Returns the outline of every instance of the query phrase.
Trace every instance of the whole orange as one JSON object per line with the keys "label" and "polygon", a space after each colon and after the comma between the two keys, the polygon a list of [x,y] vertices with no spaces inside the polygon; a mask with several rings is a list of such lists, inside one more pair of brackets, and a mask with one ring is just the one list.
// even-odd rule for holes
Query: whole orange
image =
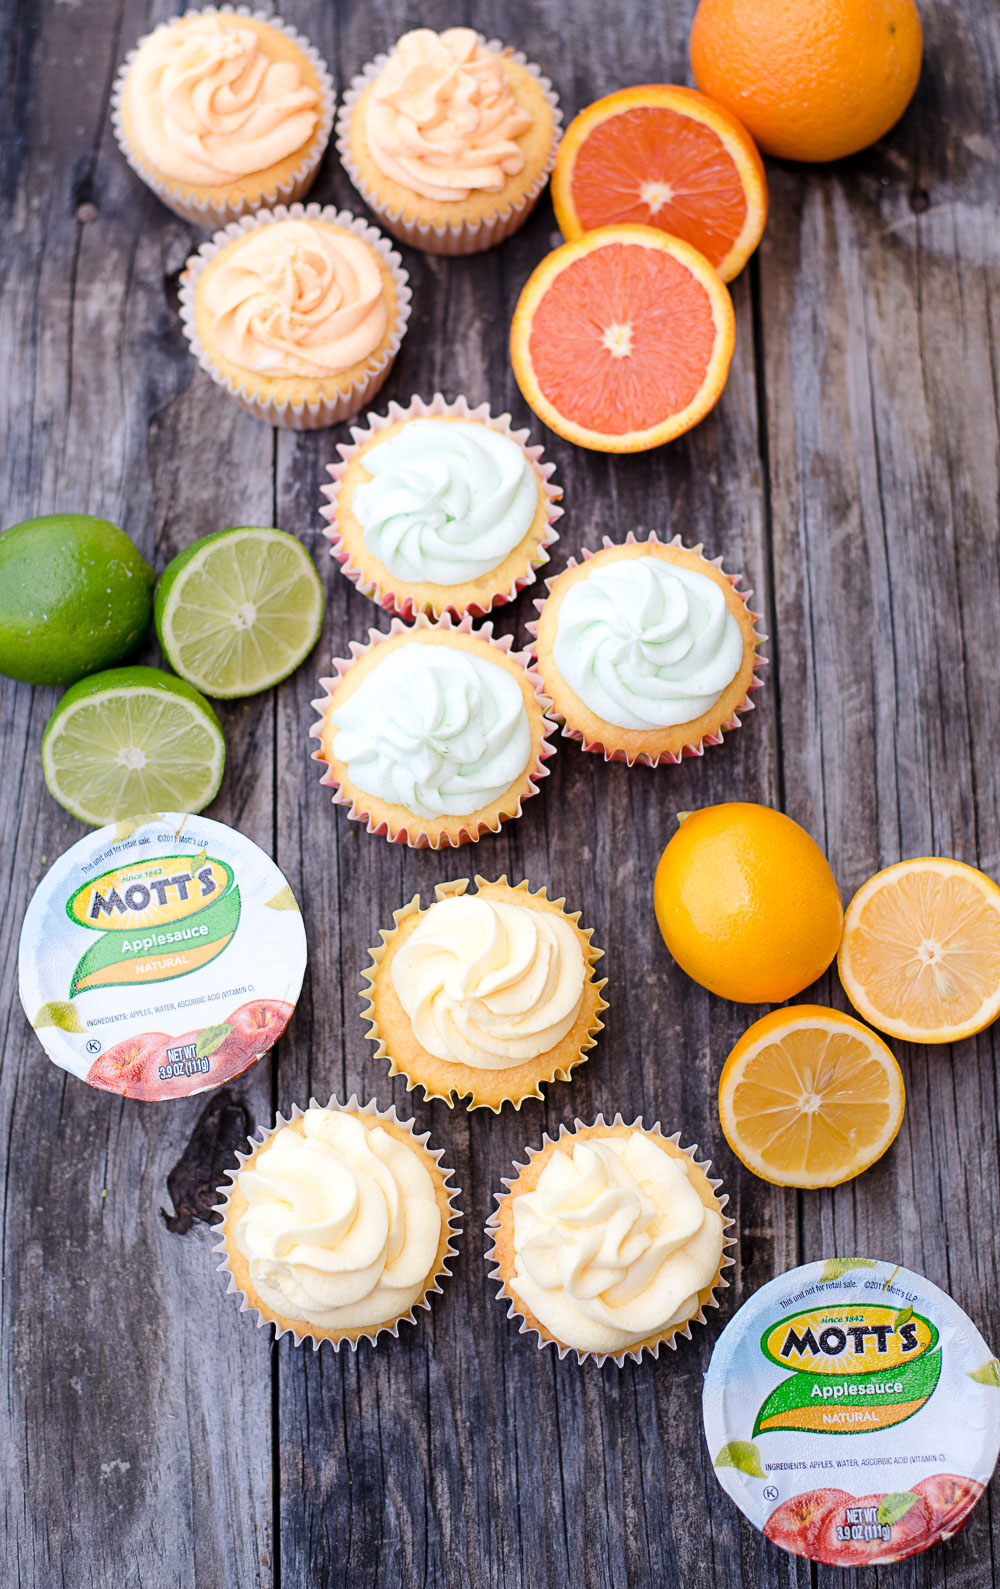
{"label": "whole orange", "polygon": [[837,159],[865,148],[883,136],[902,115],[916,88],[922,56],[922,29],[914,0],[700,0],[690,35],[690,60],[698,88],[736,114],[764,153],[792,160],[816,162]]}
{"label": "whole orange", "polygon": [[817,979],[833,961],[841,937],[843,913],[837,885],[825,856],[807,832],[784,813],[753,803],[730,802],[704,808],[687,815],[663,851],[654,880],[654,909],[666,946],[683,971],[710,991],[739,1003],[777,1003],[794,996]]}

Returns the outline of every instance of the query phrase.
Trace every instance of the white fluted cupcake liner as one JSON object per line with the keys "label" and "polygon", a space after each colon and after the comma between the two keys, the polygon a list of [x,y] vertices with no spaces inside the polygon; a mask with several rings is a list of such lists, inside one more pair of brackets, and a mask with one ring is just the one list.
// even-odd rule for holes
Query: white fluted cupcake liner
{"label": "white fluted cupcake liner", "polygon": [[[377,228],[345,211],[314,203],[277,206],[274,210],[262,210],[229,223],[189,257],[182,275],[179,295],[181,324],[191,352],[208,376],[253,417],[276,427],[303,431],[324,428],[352,417],[376,395],[388,376],[409,322],[412,296],[407,272],[402,268],[401,257]],[[351,232],[371,247],[391,273],[396,295],[396,321],[390,340],[376,362],[353,380],[349,389],[300,403],[259,396],[220,371],[201,341],[196,322],[195,297],[198,280],[213,257],[233,240],[260,227],[288,220],[320,220]]]}
{"label": "white fluted cupcake liner", "polygon": [[446,1185],[455,1173],[441,1164],[444,1150],[428,1147],[429,1132],[417,1134],[413,1121],[400,1120],[394,1106],[382,1111],[373,1099],[362,1106],[354,1093],[343,1106],[334,1096],[323,1106],[310,1097],[308,1108],[325,1108],[389,1121],[409,1132],[415,1142],[434,1160],[448,1198],[449,1211],[446,1223],[447,1245],[437,1266],[429,1277],[425,1291],[408,1312],[388,1322],[350,1336],[334,1338],[324,1332],[317,1336],[306,1327],[285,1326],[270,1318],[237,1284],[231,1270],[224,1228],[225,1217],[239,1173],[253,1156],[278,1130],[302,1117],[305,1111],[295,1104],[287,1117],[278,1112],[273,1127],[261,1129],[251,1138],[249,1153],[236,1152],[237,1165],[227,1172],[227,1183],[217,1189],[221,1200],[211,1210],[220,1217],[220,1237],[211,1250],[222,1255],[216,1270],[229,1276],[225,1294],[239,1296],[239,1311],[256,1314],[257,1328],[274,1328],[276,1340],[289,1333],[297,1347],[309,1342],[315,1352],[325,1340],[337,1353],[343,1345],[356,1352],[360,1340],[367,1340],[373,1347],[382,1334],[397,1337],[400,1323],[417,1323],[416,1309],[431,1309],[430,1297],[441,1292],[440,1280],[451,1277],[450,1260],[457,1256],[455,1241],[461,1233],[462,1212],[456,1201],[461,1195],[461,1188]]}
{"label": "white fluted cupcake liner", "polygon": [[535,78],[553,115],[553,139],[548,156],[536,179],[515,202],[502,205],[495,213],[481,219],[440,226],[406,219],[401,211],[384,204],[361,173],[351,153],[348,128],[359,97],[382,72],[390,56],[381,52],[355,76],[346,90],[336,118],[336,147],[349,179],[389,232],[414,248],[437,255],[460,256],[483,251],[506,239],[522,226],[537,203],[554,166],[562,129],[562,111],[550,80],[522,52],[511,49],[498,40],[477,33],[479,43],[496,54],[505,55]]}
{"label": "white fluted cupcake liner", "polygon": [[[756,627],[762,615],[752,612],[748,605],[754,591],[740,588],[743,574],[730,574],[724,569],[722,556],[704,559],[717,568],[742,602],[753,622],[755,641],[753,673],[744,698],[735,709],[732,716],[715,732],[704,735],[695,742],[685,745],[679,753],[669,752],[654,755],[646,752],[631,754],[621,749],[609,749],[599,740],[589,740],[581,730],[570,727],[554,705],[549,712],[560,725],[561,736],[578,742],[584,751],[602,754],[606,763],[625,762],[629,765],[677,765],[686,759],[703,756],[706,747],[722,745],[725,734],[742,727],[741,717],[756,709],[751,694],[763,687],[764,681],[757,675],[768,663],[760,648],[769,638]],[[663,542],[653,531],[641,543],[676,546],[702,555],[702,544],[686,547],[679,534]],[[603,536],[601,550],[640,543],[640,539],[630,530],[622,543]],[[537,666],[538,619],[526,624],[530,636],[529,649]],[[566,569],[574,568],[594,557],[596,552],[584,548],[579,559],[574,556],[567,558]],[[540,615],[548,597],[535,598],[534,605]],[[557,575],[546,582],[549,590]]]}
{"label": "white fluted cupcake liner", "polygon": [[[729,1201],[728,1194],[718,1195],[722,1181],[709,1175],[712,1161],[697,1159],[698,1147],[681,1148],[681,1131],[665,1136],[658,1121],[645,1127],[641,1115],[629,1125],[618,1112],[612,1122],[606,1122],[600,1113],[591,1124],[576,1118],[571,1125],[561,1124],[556,1137],[544,1132],[541,1147],[526,1147],[527,1159],[523,1162],[514,1160],[514,1176],[501,1178],[505,1191],[493,1194],[497,1207],[486,1221],[485,1232],[491,1243],[484,1253],[487,1262],[494,1264],[488,1277],[500,1283],[496,1300],[509,1302],[506,1318],[519,1320],[520,1335],[535,1335],[537,1348],[555,1347],[560,1361],[572,1353],[580,1364],[593,1360],[599,1368],[610,1359],[620,1368],[629,1360],[638,1362],[647,1354],[656,1360],[663,1345],[676,1350],[678,1338],[691,1339],[691,1325],[706,1323],[705,1309],[719,1307],[716,1291],[730,1288],[724,1272],[736,1262],[727,1249],[735,1245],[735,1238],[731,1233],[736,1221],[724,1212]],[[610,1126],[635,1130],[669,1141],[704,1173],[714,1194],[723,1220],[723,1255],[708,1298],[691,1318],[651,1345],[642,1343],[617,1353],[602,1353],[569,1347],[543,1335],[527,1321],[516,1298],[510,1292],[499,1264],[496,1237],[498,1231],[500,1207],[509,1195],[520,1174],[540,1154],[569,1135]]]}
{"label": "white fluted cupcake liner", "polygon": [[319,739],[330,702],[340,681],[365,653],[397,636],[423,629],[436,629],[473,636],[506,654],[523,669],[531,685],[542,719],[542,740],[535,764],[527,774],[528,786],[520,796],[515,810],[491,823],[482,821],[475,812],[470,814],[457,840],[443,834],[435,844],[426,830],[427,820],[414,813],[408,824],[390,835],[386,821],[378,821],[366,811],[360,799],[344,793],[319,747],[311,756],[327,769],[319,782],[332,789],[333,804],[348,806],[348,819],[365,823],[368,832],[417,849],[430,848],[443,849],[477,841],[485,834],[499,832],[503,823],[520,817],[525,800],[538,793],[538,782],[550,774],[545,762],[556,753],[549,737],[555,732],[555,723],[547,714],[550,703],[542,689],[540,676],[525,652],[514,651],[512,636],[494,636],[492,624],[488,621],[475,630],[468,613],[457,623],[447,612],[435,621],[420,613],[410,624],[394,618],[388,631],[369,630],[368,643],[349,641],[350,657],[332,659],[334,675],[318,680],[325,694],[311,702],[321,719],[310,727],[309,737]]}
{"label": "white fluted cupcake liner", "polygon": [[536,580],[538,570],[550,561],[549,550],[560,538],[554,524],[565,512],[559,504],[563,489],[552,482],[555,462],[543,461],[543,447],[529,444],[530,432],[526,429],[513,429],[509,413],[493,417],[488,402],[472,407],[463,395],[450,403],[437,391],[429,402],[415,395],[405,407],[393,400],[385,414],[367,414],[365,426],[351,427],[352,442],[336,444],[342,461],[326,466],[333,483],[320,488],[328,503],[319,511],[328,524],[323,533],[331,544],[331,553],[341,566],[341,571],[361,592],[389,612],[408,620],[414,617],[418,609],[412,597],[397,595],[388,585],[373,580],[351,563],[351,554],[337,529],[337,500],[342,480],[352,461],[374,437],[396,423],[412,419],[448,416],[483,424],[514,441],[522,449],[539,480],[546,501],[547,529],[523,574],[515,577],[507,591],[498,593],[485,605],[475,602],[447,604],[441,609],[459,617],[464,611],[478,618],[493,608],[512,602],[521,590]]}
{"label": "white fluted cupcake liner", "polygon": [[321,94],[320,125],[295,171],[255,199],[242,198],[219,202],[174,193],[166,179],[158,175],[128,143],[122,109],[125,81],[139,50],[158,28],[142,36],[126,56],[115,79],[111,99],[112,126],[118,146],[131,168],[168,208],[187,222],[213,230],[256,210],[292,203],[304,197],[311,187],[330,140],[334,120],[335,98],[332,79],[326,64],[312,44],[295,27],[279,18],[244,5],[226,5],[187,9],[159,26],[169,26],[184,18],[222,14],[251,18],[283,33],[303,54],[316,74]]}

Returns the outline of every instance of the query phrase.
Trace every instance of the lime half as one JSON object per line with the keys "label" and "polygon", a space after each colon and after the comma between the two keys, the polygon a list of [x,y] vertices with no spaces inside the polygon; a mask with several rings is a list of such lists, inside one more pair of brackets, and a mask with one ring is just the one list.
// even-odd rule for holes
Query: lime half
{"label": "lime half", "polygon": [[319,639],[324,607],[322,586],[310,556],[296,537],[272,528],[244,527],[218,532],[195,541],[168,564],[160,579],[155,602],[155,622],[160,644],[170,664],[180,676],[215,698],[232,698],[256,694],[282,681],[304,660]]}
{"label": "lime half", "polygon": [[138,666],[108,670],[80,681],[66,692],[49,719],[42,741],[43,771],[48,790],[59,804],[82,821],[97,826],[154,811],[198,812],[213,799],[220,785],[225,761],[225,742],[218,719],[207,701],[187,683],[156,668]]}

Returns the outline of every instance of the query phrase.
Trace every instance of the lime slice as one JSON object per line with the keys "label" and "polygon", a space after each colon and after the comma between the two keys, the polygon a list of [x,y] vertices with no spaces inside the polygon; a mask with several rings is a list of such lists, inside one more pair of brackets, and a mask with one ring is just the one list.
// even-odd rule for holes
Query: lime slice
{"label": "lime slice", "polygon": [[207,701],[187,683],[156,668],[138,666],[108,670],[80,681],[66,692],[51,715],[42,740],[43,773],[50,793],[72,815],[96,827],[138,814],[160,811],[198,812],[214,798],[222,779],[226,744],[217,718]]}
{"label": "lime slice", "polygon": [[324,607],[322,586],[310,556],[295,537],[272,528],[244,527],[218,532],[195,541],[168,564],[160,579],[155,602],[155,624],[163,651],[176,672],[205,693],[218,698],[244,697],[266,690],[288,676],[305,658],[319,639]]}

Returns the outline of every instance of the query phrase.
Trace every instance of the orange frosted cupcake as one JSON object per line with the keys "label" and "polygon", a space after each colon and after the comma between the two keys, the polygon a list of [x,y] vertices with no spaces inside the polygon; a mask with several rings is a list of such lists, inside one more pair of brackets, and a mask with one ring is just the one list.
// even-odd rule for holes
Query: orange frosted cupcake
{"label": "orange frosted cupcake", "polygon": [[352,430],[353,443],[338,445],[342,462],[328,467],[334,483],[323,489],[331,504],[322,511],[331,526],[326,532],[344,572],[370,598],[406,618],[417,612],[483,615],[491,606],[511,601],[548,559],[548,549],[558,538],[553,524],[563,511],[557,504],[562,491],[552,483],[554,464],[542,462],[542,448],[528,446],[528,431],[512,431],[508,414],[493,418],[486,403],[472,409],[463,397],[449,404],[437,393],[429,404],[415,397],[405,409],[391,402],[387,416],[369,415],[367,428]]}
{"label": "orange frosted cupcake", "polygon": [[388,375],[408,322],[411,294],[398,254],[377,230],[347,213],[312,204],[265,211],[230,224],[188,260],[180,293],[182,324],[193,353],[207,373],[253,416],[273,425],[298,429],[317,429],[350,417],[375,394]]}
{"label": "orange frosted cupcake", "polygon": [[308,192],[328,141],[333,121],[332,83],[327,68],[309,42],[281,19],[208,8],[170,20],[142,39],[123,64],[113,93],[113,124],[120,147],[135,171],[170,209],[195,224],[215,228],[261,206],[294,201]]}
{"label": "orange frosted cupcake", "polygon": [[739,727],[739,713],[751,710],[750,692],[759,687],[756,670],[763,666],[754,614],[748,608],[749,593],[739,590],[740,577],[724,573],[720,559],[706,560],[699,547],[685,548],[678,538],[663,544],[654,534],[641,543],[630,533],[624,545],[605,539],[602,551],[585,554],[548,582],[548,598],[539,603],[533,650],[555,716],[563,721],[563,733],[608,759],[653,765],[701,754],[705,745],[722,743],[723,730]]}
{"label": "orange frosted cupcake", "polygon": [[664,1138],[658,1124],[646,1129],[640,1119],[627,1126],[619,1115],[608,1125],[600,1115],[593,1125],[562,1126],[555,1141],[546,1135],[541,1149],[528,1149],[527,1163],[518,1164],[485,1228],[494,1243],[486,1258],[496,1264],[490,1277],[500,1281],[500,1298],[509,1300],[508,1316],[521,1319],[521,1333],[536,1332],[539,1346],[555,1345],[560,1358],[573,1350],[579,1361],[613,1359],[619,1366],[690,1336],[692,1323],[705,1323],[704,1310],[717,1305],[715,1290],[727,1286],[722,1270],[733,1262],[726,1252],[732,1220],[725,1215],[726,1197],[717,1195],[721,1182],[709,1178],[710,1163],[696,1159],[697,1148],[681,1149],[680,1134]]}
{"label": "orange frosted cupcake", "polygon": [[435,901],[422,910],[419,895],[394,915],[394,928],[384,932],[365,972],[369,1037],[390,1062],[390,1075],[404,1074],[408,1090],[421,1085],[428,1098],[469,1098],[468,1108],[487,1107],[497,1113],[508,1100],[518,1109],[526,1097],[541,1097],[540,1083],[566,1079],[594,1045],[605,1003],[593,968],[603,952],[592,946],[590,930],[580,928],[579,913],[566,913],[563,899],[549,900],[544,888],[532,893],[526,881],[512,888],[504,876],[494,883],[477,876],[473,895],[465,879],[435,887]]}
{"label": "orange frosted cupcake", "polygon": [[549,82],[521,55],[484,39],[470,28],[454,27],[438,33],[424,27],[404,34],[388,56],[378,56],[351,84],[337,118],[337,147],[352,181],[389,231],[416,247],[432,253],[465,254],[485,249],[515,231],[528,216],[544,186],[554,162],[562,116]]}
{"label": "orange frosted cupcake", "polygon": [[553,752],[547,741],[554,726],[544,714],[548,703],[525,656],[513,651],[510,637],[494,638],[488,622],[474,633],[468,616],[455,626],[447,615],[434,624],[422,614],[410,627],[395,619],[387,634],[371,630],[367,647],[351,642],[351,659],[333,659],[337,676],[320,680],[326,695],[312,703],[322,717],[309,732],[320,741],[313,758],[326,765],[322,782],[334,789],[334,803],[349,805],[349,817],[367,822],[369,831],[415,848],[457,846],[498,830],[502,822],[520,815],[522,802],[537,792],[536,782],[548,772],[543,763]]}

